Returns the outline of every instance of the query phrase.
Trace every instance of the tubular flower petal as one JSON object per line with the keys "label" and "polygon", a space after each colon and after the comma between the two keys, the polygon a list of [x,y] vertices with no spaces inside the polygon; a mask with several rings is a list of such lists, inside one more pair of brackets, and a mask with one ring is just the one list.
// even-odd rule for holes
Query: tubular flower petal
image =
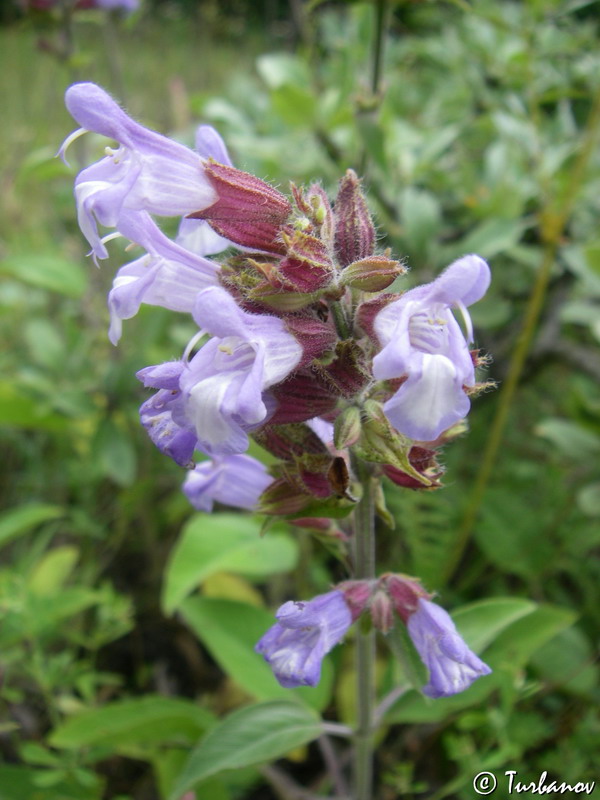
{"label": "tubular flower petal", "polygon": [[179,379],[184,366],[181,360],[141,369],[137,374],[138,379],[147,387],[157,388],[159,391],[140,406],[140,417],[142,424],[146,429],[151,440],[160,451],[174,460],[180,466],[189,467],[197,444],[197,439],[193,425],[187,418],[184,398],[179,387]]}
{"label": "tubular flower petal", "polygon": [[[231,245],[230,241],[213,230],[207,221],[199,219],[193,219],[183,218],[180,224],[176,241],[179,245],[196,254],[203,256],[216,254],[221,252]],[[196,150],[202,158],[214,160],[225,165],[233,166],[223,139],[211,125],[200,125],[196,132]]]}
{"label": "tubular flower petal", "polygon": [[252,509],[256,504],[261,494],[273,480],[262,463],[249,456],[237,454],[220,459],[198,463],[188,474],[183,486],[183,490],[192,505],[199,510],[211,512],[215,501],[231,506],[247,509]]}
{"label": "tubular flower petal", "polygon": [[343,592],[336,590],[316,597],[308,602],[289,601],[282,605],[276,613],[277,623],[260,639],[255,648],[256,652],[260,653],[270,665],[278,682],[285,688],[293,688],[305,685],[316,686],[320,679],[322,659],[342,639],[352,623],[352,615],[344,598]]}
{"label": "tubular flower petal", "polygon": [[405,377],[404,381],[398,390],[383,406],[389,420],[400,433],[419,441],[433,441],[444,431],[464,417],[469,412],[470,402],[463,388],[475,385],[475,373],[467,341],[450,310],[452,306],[459,307],[465,319],[468,337],[472,339],[472,327],[466,307],[480,299],[489,286],[490,272],[487,263],[477,255],[468,255],[454,262],[432,283],[412,289],[382,309],[375,318],[374,331],[382,347],[373,362],[373,374],[379,380]]}
{"label": "tubular flower petal", "polygon": [[423,689],[423,693],[433,698],[450,696],[465,690],[479,677],[491,673],[491,669],[472,652],[458,633],[452,619],[443,608],[421,597],[418,601],[417,610],[409,616],[407,625],[409,634],[421,658],[429,670],[430,676],[429,681]]}
{"label": "tubular flower petal", "polygon": [[142,303],[163,307],[171,310],[192,313],[197,293],[209,286],[218,284],[219,268],[217,264],[191,252],[168,238],[159,229],[146,212],[123,212],[120,222],[120,233],[148,250],[144,256],[125,265],[117,272],[108,299],[111,320],[109,338],[115,345],[121,337],[121,320],[134,317]]}
{"label": "tubular flower petal", "polygon": [[67,89],[66,102],[68,110],[83,129],[101,134],[117,141],[119,145],[117,150],[107,148],[107,156],[79,173],[75,183],[75,193],[80,227],[89,242],[96,257],[105,258],[107,253],[97,231],[97,221],[106,226],[117,228],[122,209],[142,210],[162,216],[178,216],[209,206],[218,198],[204,172],[205,160],[188,148],[142,126],[129,117],[105,91],[93,83],[78,83]]}
{"label": "tubular flower petal", "polygon": [[188,418],[193,421],[201,449],[212,456],[221,456],[244,452],[248,446],[247,432],[265,421],[274,408],[274,404],[267,395],[267,390],[287,377],[301,361],[302,347],[287,330],[283,321],[273,316],[248,313],[239,308],[232,297],[221,287],[211,287],[198,294],[194,309],[194,318],[201,328],[213,336],[192,359],[181,377],[180,386],[184,393]]}

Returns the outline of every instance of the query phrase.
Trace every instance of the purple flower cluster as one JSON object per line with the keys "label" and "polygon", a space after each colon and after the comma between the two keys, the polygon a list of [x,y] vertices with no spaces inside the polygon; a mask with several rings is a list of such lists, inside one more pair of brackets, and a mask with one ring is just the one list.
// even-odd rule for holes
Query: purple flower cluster
{"label": "purple flower cluster", "polygon": [[[79,172],[74,185],[78,219],[95,261],[108,257],[107,242],[121,235],[144,251],[118,270],[108,297],[110,341],[118,343],[124,323],[145,304],[187,314],[197,327],[181,358],[139,370],[138,379],[153,392],[140,407],[141,422],[158,449],[188,471],[183,490],[195,508],[210,512],[215,502],[299,520],[318,531],[331,530],[317,514],[341,516],[355,504],[352,466],[356,459],[369,462],[372,474],[412,489],[437,487],[443,471],[436,459],[436,451],[469,412],[470,396],[479,391],[475,369],[483,361],[470,347],[474,335],[467,307],[483,297],[491,279],[488,264],[475,254],[455,260],[433,283],[394,294],[392,283],[407,270],[387,253],[377,253],[375,229],[357,176],[350,169],[341,180],[333,205],[320,184],[291,188],[290,199],[267,183],[234,167],[222,139],[211,126],[199,127],[194,150],[137,124],[100,86],[82,82],[67,90],[66,105],[80,127],[66,139],[60,151],[63,157],[72,141],[90,130],[111,140],[103,158]],[[401,618],[431,676],[424,691],[434,697],[456,693],[490,670],[463,644],[449,616],[412,582],[384,575],[373,587],[357,581],[303,603],[287,602],[277,611],[277,623],[257,645],[283,686],[316,685],[323,658],[366,608],[384,634]],[[278,460],[270,470],[246,454],[251,438]],[[178,217],[178,236],[169,239],[157,224],[156,217]]]}
{"label": "purple flower cluster", "polygon": [[[417,583],[397,576],[386,576],[372,585],[367,582],[351,581],[326,594],[318,596],[307,602],[286,602],[276,613],[277,622],[261,639],[255,648],[271,666],[278,681],[283,687],[315,686],[320,678],[322,659],[333,647],[342,640],[354,620],[367,610],[372,616],[373,624],[387,632],[402,618],[417,651],[429,673],[429,681],[422,689],[424,694],[433,698],[446,697],[464,691],[478,678],[491,672],[490,668],[471,651],[458,633],[452,620],[444,609],[427,599],[427,595]],[[386,603],[390,612],[381,612]],[[385,590],[380,587],[392,583]],[[385,626],[380,623],[385,616]]]}

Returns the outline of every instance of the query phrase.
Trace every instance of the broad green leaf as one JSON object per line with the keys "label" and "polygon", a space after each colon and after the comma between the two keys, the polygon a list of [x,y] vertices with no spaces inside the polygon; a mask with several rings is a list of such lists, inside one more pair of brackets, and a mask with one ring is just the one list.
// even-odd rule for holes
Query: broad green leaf
{"label": "broad green leaf", "polygon": [[333,680],[333,671],[328,659],[324,660],[321,680],[317,687],[303,687],[291,690],[281,687],[273,676],[272,671],[261,655],[253,651],[256,643],[275,622],[273,614],[264,609],[231,600],[195,597],[187,599],[182,605],[181,611],[185,619],[225,672],[246,691],[258,699],[287,698],[290,694],[297,695],[305,703],[316,709],[323,709],[330,698]]}
{"label": "broad green leaf", "polygon": [[271,90],[277,89],[285,85],[299,87],[309,85],[310,77],[306,63],[296,56],[288,53],[274,53],[261,55],[256,62],[258,74]]}
{"label": "broad green leaf", "polygon": [[79,557],[79,550],[71,546],[55,547],[44,555],[28,578],[27,583],[30,590],[38,596],[47,596],[56,593],[67,579],[74,567]]}
{"label": "broad green leaf", "polygon": [[574,626],[563,630],[541,647],[534,655],[531,662],[536,671],[546,680],[558,687],[566,689],[576,694],[589,695],[598,684],[598,668],[596,663],[597,659],[587,638],[578,627]]}
{"label": "broad green leaf", "polygon": [[404,677],[409,685],[413,688],[419,690],[428,682],[428,671],[423,662],[420,658],[404,624],[402,624],[397,620],[395,625],[390,631],[385,638],[393,653],[400,663]]}
{"label": "broad green leaf", "polygon": [[473,705],[481,705],[491,693],[500,687],[507,677],[505,673],[495,671],[490,675],[484,676],[476,680],[467,690],[451,697],[434,699],[425,696],[415,691],[410,691],[403,695],[390,709],[385,716],[386,723],[424,723],[441,721],[458,712]]}
{"label": "broad green leaf", "polygon": [[535,611],[536,607],[535,603],[527,600],[516,598],[493,598],[495,599],[484,600],[461,607],[452,613],[452,617],[459,631],[467,643],[476,653],[480,653],[505,629],[522,617]]}
{"label": "broad green leaf", "polygon": [[292,569],[297,560],[297,543],[287,535],[273,533],[261,538],[259,521],[243,514],[197,514],[185,525],[178,541],[173,550],[165,573],[162,603],[165,613],[172,613],[188,595],[210,575],[224,571],[236,573],[246,576],[261,577]]}
{"label": "broad green leaf", "polygon": [[228,769],[235,769],[275,759],[295,748],[317,738],[321,732],[321,721],[314,712],[293,702],[276,700],[245,707],[234,712],[208,733],[192,753],[169,799],[178,800],[199,782]]}
{"label": "broad green leaf", "polygon": [[272,90],[271,100],[273,109],[287,125],[297,128],[313,126],[317,113],[317,98],[302,86],[292,85],[285,85]]}
{"label": "broad green leaf", "polygon": [[75,781],[60,779],[59,783],[54,785],[51,794],[47,788],[39,785],[38,777],[46,772],[37,768],[6,765],[0,765],[0,800],[98,800],[101,795],[101,787],[99,783],[95,788],[84,787]]}
{"label": "broad green leaf", "polygon": [[63,432],[69,427],[69,421],[64,417],[52,412],[37,399],[25,393],[11,382],[0,382],[0,424],[13,426],[26,429],[53,431]]}
{"label": "broad green leaf", "polygon": [[600,452],[600,436],[594,431],[586,428],[571,420],[552,417],[545,419],[536,425],[534,431],[537,435],[549,440],[561,454],[574,459],[578,461],[592,459]]}
{"label": "broad green leaf", "polygon": [[431,250],[431,245],[435,240],[442,226],[441,210],[439,202],[433,193],[411,187],[407,187],[402,194],[401,203],[401,214],[403,230],[403,237],[410,248],[414,253],[422,257]]}
{"label": "broad green leaf", "polygon": [[510,626],[500,633],[485,653],[486,658],[495,663],[506,665],[512,669],[518,669],[527,663],[532,655],[549,640],[565,628],[569,627],[577,619],[577,614],[571,610],[549,605],[541,605],[529,614],[517,620]]}
{"label": "broad green leaf", "polygon": [[8,543],[30,531],[41,524],[64,516],[64,511],[60,506],[45,504],[29,504],[4,512],[0,517],[0,546]]}
{"label": "broad green leaf", "polygon": [[81,296],[87,287],[87,275],[83,268],[77,263],[59,255],[36,253],[14,253],[0,261],[0,274],[8,275],[21,281],[40,288],[58,292],[67,296],[77,298]]}
{"label": "broad green leaf", "polygon": [[157,695],[147,695],[143,697],[113,702],[101,707],[87,710],[69,719],[53,731],[49,740],[52,746],[69,749],[101,745],[115,750],[137,744],[154,744],[178,741],[182,743],[193,742],[213,724],[214,718],[208,711],[189,701]]}
{"label": "broad green leaf", "polygon": [[519,241],[526,227],[525,223],[521,220],[491,219],[481,223],[464,238],[447,249],[450,259],[468,253],[478,253],[483,257],[489,259],[509,249]]}

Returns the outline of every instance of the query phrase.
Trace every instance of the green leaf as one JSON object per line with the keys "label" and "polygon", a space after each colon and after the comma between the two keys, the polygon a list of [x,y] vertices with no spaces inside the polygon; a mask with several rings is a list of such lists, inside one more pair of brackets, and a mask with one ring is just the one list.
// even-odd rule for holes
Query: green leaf
{"label": "green leaf", "polygon": [[103,746],[115,751],[133,745],[162,743],[176,741],[187,743],[196,741],[199,735],[213,725],[214,717],[209,712],[189,701],[157,695],[147,695],[143,697],[113,702],[99,708],[87,710],[69,719],[53,731],[49,740],[53,747],[72,749],[94,746]]}
{"label": "green leaf", "polygon": [[549,605],[540,605],[533,612],[519,619],[500,634],[486,652],[486,658],[499,664],[503,664],[514,670],[523,666],[539,648],[565,628],[569,627],[577,619],[577,614],[570,610]]}
{"label": "green leaf", "polygon": [[535,611],[536,607],[535,603],[527,600],[515,598],[493,598],[495,599],[484,600],[461,607],[452,613],[452,617],[459,631],[469,646],[477,653],[481,652],[505,629],[522,617]]}
{"label": "green leaf", "polygon": [[54,786],[50,794],[47,788],[40,786],[37,778],[44,772],[35,768],[6,765],[0,765],[0,800],[97,800],[101,794],[101,788],[99,784],[93,789],[83,787],[73,780],[65,780]]}
{"label": "green leaf", "polygon": [[185,525],[178,541],[173,550],[165,574],[162,602],[165,613],[169,614],[179,607],[184,599],[209,576],[217,572],[226,571],[252,577],[263,577],[274,573],[290,571],[297,561],[297,542],[285,534],[271,533],[261,539],[260,524],[257,520],[243,514],[197,514]]}
{"label": "green leaf", "polygon": [[320,684],[316,687],[303,687],[291,690],[280,686],[273,675],[272,670],[262,657],[254,651],[255,644],[275,622],[272,612],[232,600],[196,597],[187,599],[182,605],[181,612],[188,623],[222,668],[240,686],[259,700],[288,697],[292,694],[297,696],[305,703],[316,709],[323,709],[330,700],[333,680],[333,671],[330,663],[325,658]]}
{"label": "green leaf", "polygon": [[403,237],[411,250],[416,254],[423,257],[430,252],[432,243],[439,233],[442,226],[441,210],[439,201],[433,193],[411,187],[407,187],[402,194],[401,203],[401,215],[403,230]]}
{"label": "green leaf", "polygon": [[302,87],[309,84],[310,77],[306,63],[297,56],[286,53],[263,54],[256,61],[257,70],[260,76],[270,89],[274,90],[284,86]]}
{"label": "green leaf", "polygon": [[63,431],[69,427],[69,422],[66,418],[51,412],[38,400],[22,391],[11,382],[0,382],[0,421],[2,425],[10,425],[28,429],[54,431]]}
{"label": "green leaf", "polygon": [[594,431],[588,429],[570,420],[552,417],[543,420],[537,424],[534,430],[535,434],[550,441],[560,453],[577,461],[592,460],[600,451],[600,436]]}
{"label": "green leaf", "polygon": [[42,559],[38,562],[27,580],[28,587],[35,594],[39,596],[47,596],[52,595],[60,589],[72,571],[79,557],[79,550],[71,546],[63,546],[54,548],[44,555]]}
{"label": "green leaf", "polygon": [[304,127],[312,127],[317,116],[317,98],[306,89],[301,86],[291,85],[285,85],[273,90],[271,96],[272,107],[286,125],[299,128]]}
{"label": "green leaf", "polygon": [[111,420],[104,420],[97,431],[93,447],[97,462],[103,473],[120,486],[126,487],[132,484],[136,476],[136,453],[128,435]]}
{"label": "green leaf", "polygon": [[464,238],[446,250],[448,260],[466,253],[477,253],[488,259],[513,247],[520,239],[527,226],[522,220],[491,219],[481,223]]}
{"label": "green leaf", "polygon": [[400,663],[404,675],[409,685],[413,688],[419,691],[428,681],[428,670],[419,656],[404,624],[397,620],[395,625],[385,638],[392,651]]}
{"label": "green leaf", "polygon": [[302,745],[315,739],[321,734],[321,721],[315,713],[295,703],[276,700],[246,707],[234,712],[208,733],[191,755],[169,799],[178,800],[198,783],[208,777],[229,769],[236,769],[266,761],[271,761]]}
{"label": "green leaf", "polygon": [[571,627],[562,631],[556,636],[544,644],[534,655],[532,659],[532,665],[539,674],[545,679],[558,687],[563,688],[576,694],[589,695],[598,684],[598,668],[595,663],[596,657],[589,642],[583,632],[576,627]]}
{"label": "green leaf", "polygon": [[61,623],[67,618],[77,614],[86,609],[97,604],[100,598],[100,593],[82,586],[74,586],[63,589],[60,593],[50,596],[39,597],[34,594],[29,595],[28,602],[28,609],[30,620],[31,635],[42,636],[51,632],[53,627]]}
{"label": "green leaf", "polygon": [[40,288],[58,292],[70,297],[79,298],[85,291],[87,284],[87,274],[79,264],[60,255],[33,253],[14,253],[0,261],[0,274],[8,275],[21,281]]}
{"label": "green leaf", "polygon": [[60,506],[45,504],[30,504],[6,511],[0,517],[0,546],[4,545],[25,534],[41,524],[64,516],[64,511]]}

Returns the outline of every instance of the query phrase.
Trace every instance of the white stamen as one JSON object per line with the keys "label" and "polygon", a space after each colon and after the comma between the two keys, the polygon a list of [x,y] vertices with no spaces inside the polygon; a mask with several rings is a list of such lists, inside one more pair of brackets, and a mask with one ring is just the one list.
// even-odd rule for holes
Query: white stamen
{"label": "white stamen", "polygon": [[462,301],[459,300],[455,302],[455,305],[460,312],[465,325],[466,333],[466,339],[468,344],[474,342],[474,334],[472,322],[470,315],[466,307]]}
{"label": "white stamen", "polygon": [[192,351],[200,339],[206,335],[206,331],[201,328],[191,339],[186,347],[182,357],[183,362],[187,366],[189,362],[189,357]]}
{"label": "white stamen", "polygon": [[106,243],[122,236],[122,234],[117,231],[114,232],[109,234],[101,238],[101,242],[102,244],[106,244]]}
{"label": "white stamen", "polygon": [[60,149],[56,155],[61,157],[61,159],[65,165],[70,166],[70,165],[66,158],[66,152],[70,145],[77,139],[84,134],[88,132],[88,130],[84,128],[79,128],[71,133],[65,140],[62,145]]}

